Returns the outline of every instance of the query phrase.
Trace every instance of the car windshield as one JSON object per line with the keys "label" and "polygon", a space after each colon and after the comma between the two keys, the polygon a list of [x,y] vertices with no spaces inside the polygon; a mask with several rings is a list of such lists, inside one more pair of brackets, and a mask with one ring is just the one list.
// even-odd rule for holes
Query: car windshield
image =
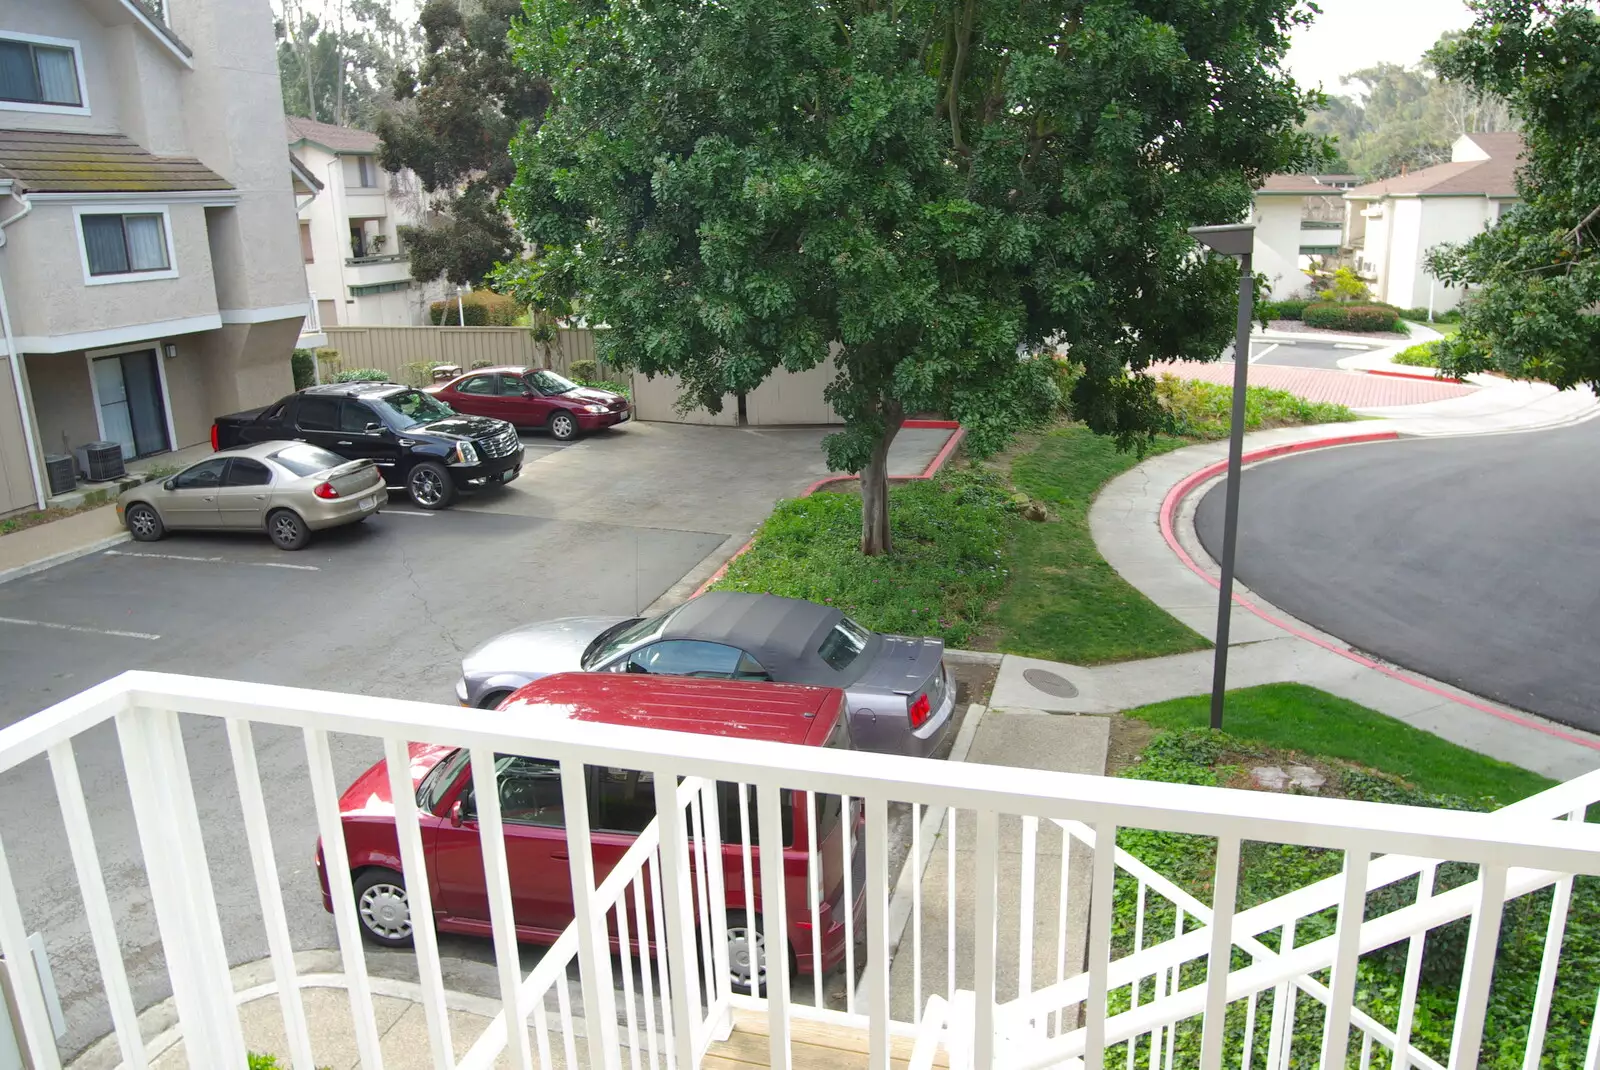
{"label": "car windshield", "polygon": [[524,379],[541,393],[548,396],[566,393],[579,388],[577,384],[556,373],[546,370],[537,370],[527,374]]}
{"label": "car windshield", "polygon": [[409,429],[423,424],[455,415],[454,410],[431,395],[413,389],[366,400],[393,414],[399,427],[403,429]]}
{"label": "car windshield", "polygon": [[451,753],[433,767],[424,777],[418,786],[417,799],[418,807],[430,813],[435,812],[446,793],[455,781],[458,773],[468,760],[470,753],[468,749],[464,747]]}
{"label": "car windshield", "polygon": [[835,671],[843,671],[863,652],[872,636],[870,632],[845,616],[824,637],[817,651],[819,657]]}
{"label": "car windshield", "polygon": [[306,477],[347,463],[344,458],[317,447],[302,443],[298,443],[273,453],[270,457],[277,463],[299,477]]}
{"label": "car windshield", "polygon": [[592,670],[622,651],[636,645],[657,633],[664,624],[667,614],[654,618],[632,619],[613,626],[600,634],[586,652],[581,665],[586,670]]}

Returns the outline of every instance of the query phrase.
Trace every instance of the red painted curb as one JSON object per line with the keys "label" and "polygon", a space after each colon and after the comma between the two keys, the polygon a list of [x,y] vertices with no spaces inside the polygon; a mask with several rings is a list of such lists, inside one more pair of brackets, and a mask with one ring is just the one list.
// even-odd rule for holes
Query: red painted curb
{"label": "red painted curb", "polygon": [[[946,462],[964,436],[966,430],[954,421],[928,420],[906,420],[901,428],[913,428],[956,429],[942,448],[919,475],[890,477],[896,479],[910,479],[925,480],[933,477]],[[753,535],[697,589],[691,597],[696,597],[702,594],[723,577],[733,563],[750,549],[754,541]],[[822,478],[812,483],[797,496],[806,497],[831,484],[857,480],[857,475],[846,474]]]}
{"label": "red painted curb", "polygon": [[1417,380],[1428,382],[1445,383],[1460,385],[1473,385],[1462,379],[1417,373],[1379,369],[1357,369],[1365,373],[1378,376]]}
{"label": "red painted curb", "polygon": [[[1450,692],[1302,630],[1266,612],[1249,600],[1235,593],[1232,597],[1233,603],[1279,629],[1353,662],[1425,692],[1526,728],[1594,750],[1600,750],[1598,743]],[[1176,484],[1163,500],[1160,512],[1160,530],[1169,547],[1184,565],[1215,589],[1220,587],[1220,581],[1198,565],[1176,538],[1173,519],[1181,503],[1195,487],[1226,471],[1227,461],[1220,461],[1207,466]],[[1357,435],[1341,438],[1326,438],[1268,448],[1245,454],[1241,460],[1246,463],[1267,460],[1299,452],[1335,446],[1393,440],[1400,436],[1393,431]]]}

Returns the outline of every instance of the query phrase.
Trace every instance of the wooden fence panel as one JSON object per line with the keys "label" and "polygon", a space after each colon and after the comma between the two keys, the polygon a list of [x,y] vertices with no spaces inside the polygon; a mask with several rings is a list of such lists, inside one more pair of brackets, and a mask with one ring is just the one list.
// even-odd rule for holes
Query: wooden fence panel
{"label": "wooden fence panel", "polygon": [[529,329],[518,327],[439,327],[378,326],[372,327],[327,327],[328,347],[338,351],[341,371],[368,368],[379,369],[397,381],[415,380],[418,363],[435,362],[459,365],[463,370],[490,365],[544,366],[548,357],[551,368],[566,375],[573,360],[594,359],[595,348],[592,331],[585,329],[561,329],[561,346],[549,347],[535,341]]}

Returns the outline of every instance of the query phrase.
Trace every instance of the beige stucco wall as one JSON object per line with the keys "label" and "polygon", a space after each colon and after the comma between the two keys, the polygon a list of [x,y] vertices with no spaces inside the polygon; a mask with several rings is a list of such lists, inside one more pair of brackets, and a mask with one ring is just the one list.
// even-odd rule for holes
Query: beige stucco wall
{"label": "beige stucco wall", "polygon": [[40,443],[45,453],[61,453],[100,438],[93,400],[88,363],[82,351],[57,354],[30,354],[24,359],[28,382],[33,401],[33,412]]}
{"label": "beige stucco wall", "polygon": [[[142,324],[157,324],[216,315],[218,308],[204,208],[193,204],[176,203],[168,206],[178,278],[85,285],[81,241],[72,205],[57,203],[37,204],[31,214],[6,230],[7,244],[0,258],[14,333],[20,340],[74,334]],[[150,204],[124,205],[127,211],[152,211]],[[24,352],[41,347],[25,341],[20,344]],[[115,205],[96,205],[97,210],[119,210]]]}
{"label": "beige stucco wall", "polygon": [[294,390],[290,358],[302,322],[299,318],[248,325],[230,325],[191,338],[203,392],[196,427],[177,428],[180,447],[207,440],[212,416],[266,405]]}
{"label": "beige stucco wall", "polygon": [[0,128],[67,130],[101,133],[126,132],[120,115],[123,99],[120,75],[121,61],[109,30],[77,0],[0,0],[0,27],[18,32],[72,40],[79,43],[87,79],[89,115],[16,110],[0,103]]}
{"label": "beige stucco wall", "polygon": [[218,245],[231,253],[215,262],[221,308],[228,310],[278,309],[298,303],[303,317],[307,294],[284,134],[284,121],[271,6],[263,0],[208,0],[204,3],[172,3],[171,27],[199,56],[194,69],[182,81],[182,103],[193,153],[238,188],[238,207],[212,211],[212,226],[223,231]]}
{"label": "beige stucco wall", "polygon": [[211,332],[172,340],[178,349],[175,357],[163,358],[176,448],[209,440],[209,430],[214,416],[233,410],[212,410],[209,405],[206,387],[207,376],[205,366],[207,348],[204,340]]}
{"label": "beige stucco wall", "polygon": [[1465,292],[1456,287],[1447,287],[1427,274],[1422,262],[1428,251],[1441,244],[1465,242],[1498,220],[1497,202],[1484,197],[1436,197],[1422,199],[1419,232],[1419,253],[1414,285],[1414,299],[1410,307],[1427,307],[1430,295],[1430,283],[1435,311],[1444,311],[1459,305]]}
{"label": "beige stucco wall", "polygon": [[1265,275],[1271,288],[1271,299],[1282,300],[1304,293],[1310,280],[1298,266],[1303,199],[1296,196],[1257,195],[1254,207],[1255,226],[1252,268],[1255,272]]}
{"label": "beige stucco wall", "polygon": [[[815,368],[801,374],[778,370],[746,397],[746,412],[749,424],[759,426],[839,424],[843,422],[823,398],[823,391],[835,374],[832,362],[826,361]],[[663,375],[650,379],[636,372],[631,378],[634,403],[638,419],[645,420],[725,426],[737,424],[737,403],[733,396],[725,397],[722,412],[715,414],[697,408],[681,414],[676,409],[680,388],[677,377]]]}
{"label": "beige stucco wall", "polygon": [[182,75],[185,70],[165,48],[140,27],[126,25],[107,29],[107,42],[112,61],[111,74],[115,87],[117,118],[122,132],[156,155],[188,155],[190,150],[182,105]]}
{"label": "beige stucco wall", "polygon": [[9,359],[0,354],[0,517],[15,511],[34,507],[37,503],[31,479],[31,473]]}

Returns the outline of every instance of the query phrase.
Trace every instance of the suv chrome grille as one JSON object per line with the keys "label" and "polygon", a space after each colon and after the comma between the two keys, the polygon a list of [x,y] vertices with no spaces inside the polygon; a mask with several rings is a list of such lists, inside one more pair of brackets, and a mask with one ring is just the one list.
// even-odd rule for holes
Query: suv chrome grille
{"label": "suv chrome grille", "polygon": [[480,441],[478,445],[481,453],[490,458],[502,458],[513,454],[520,445],[520,440],[514,428],[509,428],[504,431]]}

